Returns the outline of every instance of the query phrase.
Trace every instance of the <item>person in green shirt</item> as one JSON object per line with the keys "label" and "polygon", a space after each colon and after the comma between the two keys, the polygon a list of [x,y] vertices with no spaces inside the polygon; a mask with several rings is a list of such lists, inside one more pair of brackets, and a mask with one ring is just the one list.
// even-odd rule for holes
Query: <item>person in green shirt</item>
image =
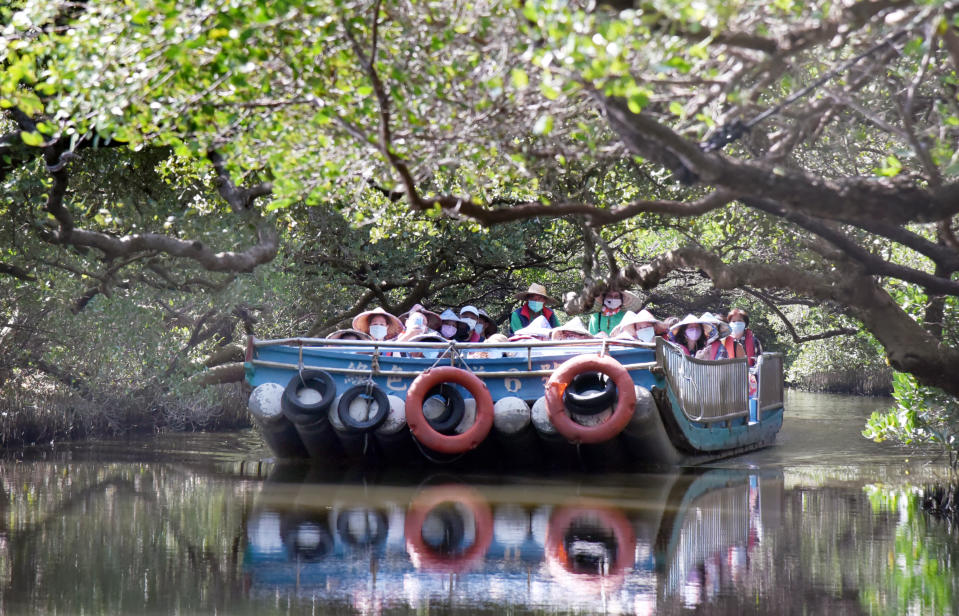
{"label": "person in green shirt", "polygon": [[618,326],[627,312],[641,303],[638,297],[631,292],[612,289],[607,291],[597,300],[597,304],[594,308],[595,312],[590,315],[588,329],[591,335],[598,336],[609,336],[614,328]]}

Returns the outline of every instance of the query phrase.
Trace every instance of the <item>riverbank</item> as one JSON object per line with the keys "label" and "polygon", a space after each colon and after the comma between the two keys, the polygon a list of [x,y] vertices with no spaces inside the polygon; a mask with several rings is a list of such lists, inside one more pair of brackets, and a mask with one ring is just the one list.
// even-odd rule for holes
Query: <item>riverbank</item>
{"label": "riverbank", "polygon": [[879,368],[871,367],[863,368],[854,367],[845,369],[811,372],[795,376],[786,384],[793,389],[814,393],[845,394],[863,396],[890,396],[893,390],[892,385],[893,369],[886,367]]}
{"label": "riverbank", "polygon": [[212,387],[202,393],[176,398],[169,394],[150,395],[143,392],[128,396],[94,396],[90,399],[57,391],[41,391],[5,390],[0,395],[0,447],[7,448],[136,433],[240,430],[251,426],[247,405],[248,390],[239,383]]}

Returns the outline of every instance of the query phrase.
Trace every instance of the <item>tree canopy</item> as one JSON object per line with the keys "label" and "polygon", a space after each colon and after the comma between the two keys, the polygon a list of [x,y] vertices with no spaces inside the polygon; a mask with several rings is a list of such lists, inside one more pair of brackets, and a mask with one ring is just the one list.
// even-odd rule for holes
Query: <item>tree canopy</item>
{"label": "tree canopy", "polygon": [[[483,238],[520,259],[490,258],[478,267],[505,274],[536,263],[529,236],[502,226],[518,220],[563,253],[562,236],[583,238],[581,291],[566,299],[567,313],[583,312],[608,285],[652,290],[674,272],[701,270],[718,289],[746,289],[771,303],[819,304],[840,311],[873,334],[895,369],[915,374],[919,382],[959,396],[959,329],[956,324],[959,258],[955,227],[959,204],[959,6],[956,2],[883,0],[839,3],[787,0],[596,2],[404,2],[305,0],[74,2],[22,0],[2,9],[0,100],[7,128],[0,140],[0,179],[7,189],[0,209],[43,248],[44,259],[85,259],[102,292],[115,284],[122,269],[185,267],[216,275],[247,272],[275,260],[290,229],[303,229],[305,211],[323,212],[312,241],[328,248],[358,226],[396,260],[401,253],[422,267],[392,289],[407,289],[438,274],[428,266],[443,252],[424,238]],[[128,203],[112,199],[96,157],[104,151],[124,161],[154,155],[170,190],[189,191],[170,216],[139,220]],[[0,261],[0,273],[24,283],[36,278],[39,252],[18,240]],[[382,279],[369,287],[369,301],[407,306],[420,297],[385,293]],[[642,228],[668,230],[660,245],[632,237]],[[453,248],[448,276],[476,255]],[[364,306],[356,301],[318,319],[316,327]],[[234,232],[217,237],[208,232],[225,223]],[[332,265],[333,251],[315,257]]]}

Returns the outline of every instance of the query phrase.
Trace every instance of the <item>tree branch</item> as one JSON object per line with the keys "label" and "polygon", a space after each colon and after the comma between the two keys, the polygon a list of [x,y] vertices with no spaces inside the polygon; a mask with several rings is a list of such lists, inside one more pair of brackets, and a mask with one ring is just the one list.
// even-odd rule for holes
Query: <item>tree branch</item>
{"label": "tree branch", "polygon": [[742,289],[762,301],[775,314],[788,330],[794,342],[797,344],[839,336],[856,334],[860,330],[852,328],[840,328],[824,331],[813,335],[800,336],[796,330],[794,325],[776,304],[766,295],[748,287],[743,285]]}

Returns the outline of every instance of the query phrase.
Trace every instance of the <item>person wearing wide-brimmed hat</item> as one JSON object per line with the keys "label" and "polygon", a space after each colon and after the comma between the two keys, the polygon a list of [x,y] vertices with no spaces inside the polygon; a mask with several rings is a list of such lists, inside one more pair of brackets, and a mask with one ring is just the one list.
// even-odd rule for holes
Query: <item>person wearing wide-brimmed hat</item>
{"label": "person wearing wide-brimmed hat", "polygon": [[470,332],[465,322],[451,309],[446,309],[440,314],[441,322],[441,326],[439,332],[445,339],[460,342],[464,342],[468,340]]}
{"label": "person wearing wide-brimmed hat", "polygon": [[596,301],[593,308],[595,312],[590,315],[588,328],[590,333],[595,336],[604,334],[608,336],[620,324],[627,312],[638,308],[641,304],[641,300],[633,293],[616,289],[609,289],[600,296]]}
{"label": "person wearing wide-brimmed hat", "polygon": [[371,340],[372,338],[369,334],[355,329],[341,329],[331,333],[326,336],[326,339],[343,340]]}
{"label": "person wearing wide-brimmed hat", "polygon": [[545,305],[550,304],[557,304],[557,300],[549,296],[545,287],[537,283],[532,283],[527,291],[516,293],[516,299],[523,302],[521,306],[512,312],[510,320],[510,335],[516,334],[521,329],[530,325],[537,317],[542,316],[546,319],[551,328],[559,326],[559,322],[554,312]]}
{"label": "person wearing wide-brimmed hat", "polygon": [[585,327],[579,317],[575,317],[558,328],[553,328],[550,332],[550,339],[559,341],[564,340],[592,339],[593,337]]}
{"label": "person wearing wide-brimmed hat", "polygon": [[611,333],[611,337],[616,338],[621,338],[646,342],[653,342],[656,334],[656,329],[662,324],[652,313],[645,309],[637,313],[632,311],[628,311],[620,323]]}
{"label": "person wearing wide-brimmed hat", "polygon": [[[399,319],[405,323],[409,320],[409,317],[415,313],[423,315],[425,322],[425,328],[429,330],[438,331],[441,325],[441,320],[439,314],[424,308],[421,304],[417,303],[412,306],[409,311],[399,315]],[[417,318],[417,324],[419,324],[419,320]],[[408,324],[406,329],[409,329]]]}
{"label": "person wearing wide-brimmed hat", "polygon": [[493,335],[497,333],[498,329],[497,325],[493,321],[487,312],[482,309],[478,309],[478,323],[482,323],[484,329],[480,332],[481,340],[479,341],[484,341]]}
{"label": "person wearing wide-brimmed hat", "polygon": [[683,350],[684,354],[694,356],[706,346],[706,338],[704,334],[703,323],[701,319],[692,314],[688,314],[682,320],[670,327],[670,331],[673,335],[676,345]]}
{"label": "person wearing wide-brimmed hat", "polygon": [[420,304],[415,304],[411,309],[399,317],[404,321],[405,327],[405,331],[397,337],[397,341],[411,341],[418,336],[429,335],[439,336],[437,329],[441,324],[441,320],[439,315],[422,307]]}
{"label": "person wearing wide-brimmed hat", "polygon": [[382,308],[379,307],[373,310],[362,312],[353,319],[352,324],[352,328],[370,335],[373,340],[393,340],[403,332],[403,324],[397,317],[389,313]]}

